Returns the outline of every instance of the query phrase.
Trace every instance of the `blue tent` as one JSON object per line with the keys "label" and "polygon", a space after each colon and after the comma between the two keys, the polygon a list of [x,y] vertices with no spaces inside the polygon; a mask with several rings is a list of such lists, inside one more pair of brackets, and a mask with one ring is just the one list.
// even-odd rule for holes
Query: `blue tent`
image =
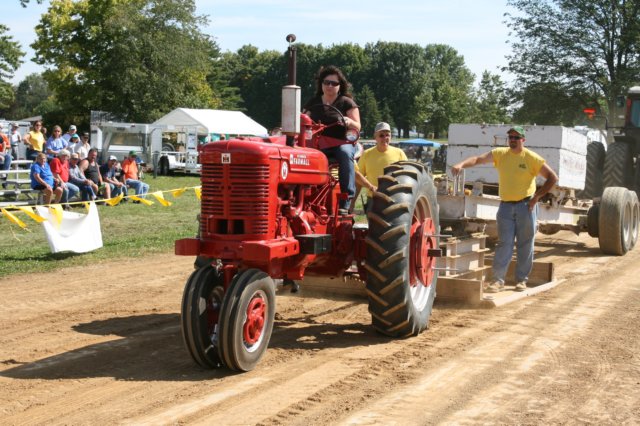
{"label": "blue tent", "polygon": [[413,145],[426,146],[430,147],[439,148],[441,147],[441,143],[435,141],[419,138],[415,138],[417,139],[402,140],[397,142],[397,144],[402,145]]}

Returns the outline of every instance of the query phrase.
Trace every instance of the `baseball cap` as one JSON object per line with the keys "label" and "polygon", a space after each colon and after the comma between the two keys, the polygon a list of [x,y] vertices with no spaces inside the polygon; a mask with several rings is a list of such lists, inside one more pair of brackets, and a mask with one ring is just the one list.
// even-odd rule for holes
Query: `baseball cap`
{"label": "baseball cap", "polygon": [[132,150],[132,151],[129,152],[129,156],[133,156],[136,157],[137,155],[137,153],[136,152]]}
{"label": "baseball cap", "polygon": [[19,125],[15,122],[13,122],[9,125],[11,125],[11,127],[19,127]]}
{"label": "baseball cap", "polygon": [[515,127],[511,127],[507,132],[508,133],[514,132],[519,134],[521,137],[525,137],[526,132],[522,126],[513,126]]}
{"label": "baseball cap", "polygon": [[74,133],[71,137],[71,139],[75,138],[79,138],[78,134]]}
{"label": "baseball cap", "polygon": [[69,130],[71,130],[75,131],[77,129],[75,125],[74,126],[73,124],[69,126]]}
{"label": "baseball cap", "polygon": [[79,154],[77,153],[72,153],[70,157],[72,159],[79,159]]}
{"label": "baseball cap", "polygon": [[113,155],[112,154],[109,158],[109,161],[114,160],[118,161],[117,160],[117,157]]}
{"label": "baseball cap", "polygon": [[381,131],[391,131],[391,128],[389,124],[385,122],[379,122],[375,127],[374,134],[376,134]]}

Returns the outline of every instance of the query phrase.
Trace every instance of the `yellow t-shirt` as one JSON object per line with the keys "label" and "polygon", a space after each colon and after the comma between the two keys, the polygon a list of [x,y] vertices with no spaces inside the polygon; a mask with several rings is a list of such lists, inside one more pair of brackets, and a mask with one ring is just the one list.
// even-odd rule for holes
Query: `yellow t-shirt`
{"label": "yellow t-shirt", "polygon": [[29,142],[32,146],[34,150],[41,152],[43,152],[44,145],[45,141],[44,140],[44,136],[41,132],[31,131],[29,133]]}
{"label": "yellow t-shirt", "polygon": [[[407,160],[407,158],[403,150],[396,147],[390,146],[388,148],[385,152],[380,152],[375,146],[364,151],[357,164],[359,170],[374,186],[378,187],[378,177],[384,174],[384,168],[389,165],[398,161]],[[367,195],[372,196],[371,192],[369,190]]]}
{"label": "yellow t-shirt", "polygon": [[502,147],[492,150],[493,161],[499,175],[499,195],[502,201],[518,201],[534,194],[536,190],[536,186],[535,179],[545,162],[543,158],[534,152],[524,148],[520,154],[514,154],[509,147]]}

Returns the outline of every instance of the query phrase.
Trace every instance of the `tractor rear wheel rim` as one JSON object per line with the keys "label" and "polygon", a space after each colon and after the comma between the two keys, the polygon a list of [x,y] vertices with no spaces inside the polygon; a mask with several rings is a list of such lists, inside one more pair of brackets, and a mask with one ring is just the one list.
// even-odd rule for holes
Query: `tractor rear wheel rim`
{"label": "tractor rear wheel rim", "polygon": [[431,217],[429,206],[426,198],[420,198],[417,202],[413,214],[410,232],[409,258],[410,262],[409,269],[410,292],[414,305],[420,308],[429,300],[430,286],[433,280],[435,263],[435,257],[429,256],[429,250],[437,247],[435,225]]}
{"label": "tractor rear wheel rim", "polygon": [[217,328],[219,321],[219,315],[222,302],[224,295],[224,288],[221,286],[216,286],[211,292],[208,298],[206,303],[207,321],[207,330],[211,340],[215,345],[215,343]]}

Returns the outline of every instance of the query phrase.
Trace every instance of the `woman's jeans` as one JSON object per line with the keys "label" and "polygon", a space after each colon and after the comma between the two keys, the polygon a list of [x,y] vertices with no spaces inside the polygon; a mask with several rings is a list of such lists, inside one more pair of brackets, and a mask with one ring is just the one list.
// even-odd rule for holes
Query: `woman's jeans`
{"label": "woman's jeans", "polygon": [[348,199],[339,201],[339,209],[349,209],[351,200],[355,197],[356,188],[355,179],[355,168],[354,163],[355,149],[354,145],[348,143],[346,144],[330,148],[324,149],[322,151],[328,158],[335,159],[339,166],[339,182],[341,190],[341,193],[345,193],[348,195]]}
{"label": "woman's jeans", "polygon": [[532,268],[534,255],[534,239],[537,228],[536,224],[538,208],[537,203],[532,211],[529,211],[529,201],[522,201],[515,203],[501,202],[497,214],[498,243],[496,247],[493,265],[493,280],[501,280],[504,284],[506,274],[513,254],[514,242],[516,247],[516,267],[515,276],[516,282],[526,281]]}

